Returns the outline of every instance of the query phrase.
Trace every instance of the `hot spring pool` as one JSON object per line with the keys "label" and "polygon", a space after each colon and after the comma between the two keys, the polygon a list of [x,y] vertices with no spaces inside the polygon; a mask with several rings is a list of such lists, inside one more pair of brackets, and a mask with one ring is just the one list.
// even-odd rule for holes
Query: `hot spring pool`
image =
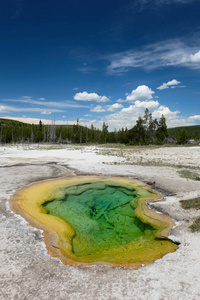
{"label": "hot spring pool", "polygon": [[121,178],[93,177],[75,177],[73,178],[59,179],[40,182],[25,187],[19,190],[12,196],[10,201],[11,207],[15,212],[20,214],[33,225],[44,230],[45,243],[50,254],[59,257],[63,263],[73,265],[89,265],[93,264],[110,265],[118,267],[136,267],[149,264],[162,257],[168,253],[173,252],[177,249],[177,245],[167,238],[169,231],[174,225],[173,220],[169,217],[155,212],[148,207],[147,201],[154,201],[162,196],[151,189],[146,185],[141,182],[133,180]]}

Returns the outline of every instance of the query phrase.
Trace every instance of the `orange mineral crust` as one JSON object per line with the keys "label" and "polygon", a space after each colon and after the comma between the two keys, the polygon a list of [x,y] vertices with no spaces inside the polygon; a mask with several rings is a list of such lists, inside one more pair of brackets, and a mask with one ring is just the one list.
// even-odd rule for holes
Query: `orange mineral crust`
{"label": "orange mineral crust", "polygon": [[44,231],[44,238],[48,251],[52,256],[59,257],[63,263],[75,266],[100,265],[108,265],[116,267],[135,268],[143,265],[147,265],[164,256],[165,254],[176,251],[177,245],[168,239],[169,232],[175,224],[169,216],[157,213],[148,207],[148,203],[159,199],[163,196],[140,181],[123,178],[109,177],[90,177],[83,177],[61,178],[38,182],[24,187],[15,192],[10,199],[10,207],[16,213],[20,214],[32,225]]}

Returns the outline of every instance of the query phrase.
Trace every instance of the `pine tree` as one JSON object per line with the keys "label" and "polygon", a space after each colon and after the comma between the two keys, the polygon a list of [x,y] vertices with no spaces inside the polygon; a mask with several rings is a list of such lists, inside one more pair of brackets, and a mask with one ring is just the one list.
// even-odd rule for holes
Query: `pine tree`
{"label": "pine tree", "polygon": [[184,128],[182,129],[181,129],[179,134],[178,137],[178,143],[182,144],[186,143],[186,142],[189,138],[189,136],[186,130]]}
{"label": "pine tree", "polygon": [[162,144],[165,138],[168,137],[168,133],[167,129],[166,120],[164,116],[163,114],[158,123],[157,134],[156,132],[157,138],[157,142],[160,144]]}
{"label": "pine tree", "polygon": [[135,138],[138,143],[140,142],[140,139],[144,140],[145,136],[145,129],[143,120],[140,116],[136,122],[136,124],[133,129],[134,129],[134,133],[135,137],[132,138]]}
{"label": "pine tree", "polygon": [[3,130],[3,125],[1,125],[0,139],[0,144],[2,144]]}
{"label": "pine tree", "polygon": [[103,143],[106,143],[107,142],[108,128],[108,123],[107,125],[104,121],[102,127],[102,139],[101,139]]}

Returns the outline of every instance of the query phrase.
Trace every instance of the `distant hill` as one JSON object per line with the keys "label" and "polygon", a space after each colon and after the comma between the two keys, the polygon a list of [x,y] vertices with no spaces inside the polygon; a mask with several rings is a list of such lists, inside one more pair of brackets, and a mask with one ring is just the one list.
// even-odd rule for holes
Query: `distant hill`
{"label": "distant hill", "polygon": [[[27,123],[25,123],[18,121],[10,119],[8,119],[0,118],[0,125],[15,126],[15,125],[19,126],[23,126],[25,124],[29,125]],[[31,125],[30,123],[29,126],[30,125]]]}
{"label": "distant hill", "polygon": [[84,127],[78,124],[70,125],[54,125],[53,123],[50,125],[44,125],[41,121],[36,124],[32,124],[24,123],[19,121],[8,119],[0,118],[0,144],[7,143],[19,143],[26,142],[37,143],[41,142],[54,143],[67,143],[71,142],[76,143],[84,143],[101,141],[105,140],[103,135],[101,137],[101,131],[91,126],[91,128]]}
{"label": "distant hill", "polygon": [[[25,124],[27,126],[32,126],[32,124],[30,123],[23,122],[15,120],[9,119],[0,118],[0,125],[2,124],[11,126],[15,125],[19,126],[23,126]],[[75,125],[54,125],[57,127],[61,126],[64,127],[72,128]],[[50,126],[53,124],[46,125],[42,124],[45,126]],[[38,120],[38,124],[37,124],[33,124],[37,126],[38,125],[39,125],[39,121]]]}
{"label": "distant hill", "polygon": [[[0,118],[0,144],[7,143],[18,143],[24,142],[37,143],[41,142],[54,143],[66,143],[70,142],[75,143],[121,143],[134,145],[141,144],[148,144],[146,140],[141,138],[141,133],[138,133],[136,129],[132,128],[131,130],[120,130],[117,132],[108,132],[106,127],[106,131],[97,129],[92,126],[89,128],[76,124],[74,125],[45,125],[41,123],[36,124],[29,124],[14,120],[8,119]],[[186,126],[171,128],[167,129],[170,138],[175,138],[179,144],[183,144],[189,139],[200,140],[200,125],[195,126]],[[139,142],[135,139],[138,137]]]}
{"label": "distant hill", "polygon": [[185,131],[186,131],[190,139],[200,139],[200,125],[195,125],[193,126],[185,126],[172,128],[168,128],[168,132],[170,137],[175,137],[179,136],[180,132],[184,130]]}

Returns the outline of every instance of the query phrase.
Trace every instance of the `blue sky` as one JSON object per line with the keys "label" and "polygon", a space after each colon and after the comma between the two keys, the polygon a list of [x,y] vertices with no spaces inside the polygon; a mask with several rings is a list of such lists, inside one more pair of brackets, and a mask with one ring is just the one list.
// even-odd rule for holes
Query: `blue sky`
{"label": "blue sky", "polygon": [[0,117],[15,118],[36,124],[41,119],[44,123],[55,119],[58,124],[73,124],[78,118],[82,125],[101,127],[104,120],[108,124],[110,130],[126,127],[130,128],[134,126],[138,117],[143,115],[146,107],[152,112],[154,118],[160,118],[163,113],[166,118],[168,127],[195,125],[200,124],[200,1],[193,0],[83,0],[0,0]]}

